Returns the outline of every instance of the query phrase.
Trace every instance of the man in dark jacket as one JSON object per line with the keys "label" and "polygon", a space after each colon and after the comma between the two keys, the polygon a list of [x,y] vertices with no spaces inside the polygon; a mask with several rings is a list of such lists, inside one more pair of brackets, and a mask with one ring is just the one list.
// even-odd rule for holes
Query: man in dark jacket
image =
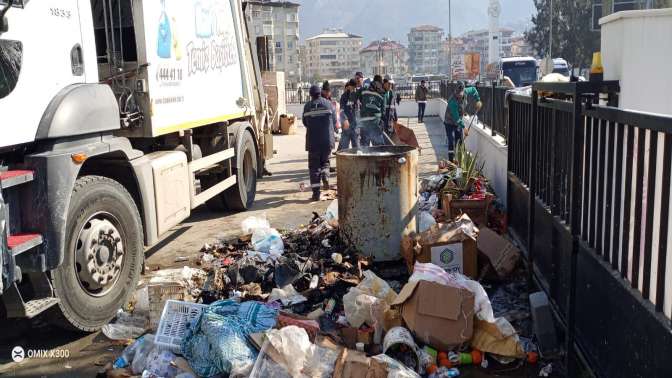
{"label": "man in dark jacket", "polygon": [[376,146],[385,145],[386,143],[382,128],[382,118],[385,112],[384,90],[381,76],[377,75],[368,87],[364,87],[357,92],[357,101],[361,104],[360,117],[360,124],[361,146],[368,147],[370,143]]}
{"label": "man in dark jacket", "polygon": [[345,85],[345,91],[341,96],[340,100],[341,114],[340,113],[342,133],[338,149],[339,150],[359,147],[359,133],[356,114],[357,111],[355,103],[355,89],[357,85],[356,80],[352,79]]}
{"label": "man in dark jacket", "polygon": [[424,116],[428,97],[428,90],[427,85],[425,80],[422,80],[420,85],[417,88],[415,94],[415,99],[418,104],[418,122],[423,124],[424,120]]}
{"label": "man in dark jacket", "polygon": [[310,89],[311,100],[305,105],[302,119],[303,123],[307,130],[306,135],[306,149],[309,154],[309,161],[310,181],[313,194],[312,199],[316,201],[320,199],[320,180],[327,190],[329,186],[328,176],[330,164],[329,159],[331,152],[335,145],[334,131],[335,123],[335,116],[333,108],[329,100],[321,97],[321,91],[320,87],[314,85]]}

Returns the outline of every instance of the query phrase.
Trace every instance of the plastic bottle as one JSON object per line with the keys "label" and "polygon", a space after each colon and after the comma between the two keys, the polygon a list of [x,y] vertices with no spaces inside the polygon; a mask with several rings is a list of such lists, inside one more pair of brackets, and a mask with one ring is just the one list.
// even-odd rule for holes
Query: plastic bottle
{"label": "plastic bottle", "polygon": [[436,372],[433,378],[452,378],[459,377],[460,375],[460,371],[456,368],[452,368],[440,367]]}
{"label": "plastic bottle", "polygon": [[145,336],[143,336],[128,346],[123,350],[122,355],[117,358],[113,363],[113,367],[116,369],[124,368],[130,365],[135,355],[136,350],[138,346],[138,342]]}

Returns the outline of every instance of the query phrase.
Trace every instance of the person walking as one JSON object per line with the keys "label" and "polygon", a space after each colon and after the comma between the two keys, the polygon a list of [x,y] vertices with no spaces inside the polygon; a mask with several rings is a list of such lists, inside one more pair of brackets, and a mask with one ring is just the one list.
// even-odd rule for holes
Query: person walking
{"label": "person walking", "polygon": [[383,82],[384,96],[385,110],[385,114],[383,120],[384,125],[383,130],[390,135],[393,130],[393,126],[397,119],[395,100],[395,96],[393,90],[393,82],[389,79],[384,79]]}
{"label": "person walking", "polygon": [[371,144],[377,146],[386,144],[382,129],[382,118],[385,112],[385,105],[383,84],[381,75],[376,75],[370,85],[361,89],[357,93],[357,101],[361,104],[360,117],[361,117],[359,122],[360,128],[361,146],[367,147]]}
{"label": "person walking", "polygon": [[427,101],[428,95],[428,90],[427,85],[425,80],[422,80],[420,85],[417,88],[415,94],[415,99],[418,105],[418,123],[424,123],[424,118]]}
{"label": "person walking", "polygon": [[335,144],[334,133],[335,122],[334,111],[330,102],[321,96],[321,88],[313,84],[308,92],[312,100],[305,104],[302,119],[303,123],[307,130],[306,135],[306,150],[308,151],[310,179],[311,188],[313,193],[312,200],[317,201],[320,199],[321,189],[321,181],[326,190],[330,187],[328,178],[330,163],[329,159]]}
{"label": "person walking", "polygon": [[465,108],[469,100],[472,99],[476,101],[475,105],[476,113],[481,109],[482,105],[478,91],[475,87],[471,87],[465,88],[464,83],[460,82],[457,85],[453,94],[449,99],[444,118],[444,125],[447,138],[449,160],[453,161],[455,154],[455,150],[457,143],[461,143],[464,138],[464,122],[463,117],[465,113]]}
{"label": "person walking", "polygon": [[359,132],[356,115],[355,98],[357,82],[352,78],[346,85],[344,93],[341,95],[340,104],[341,111],[339,115],[341,119],[341,123],[342,133],[338,148],[340,150],[359,147]]}

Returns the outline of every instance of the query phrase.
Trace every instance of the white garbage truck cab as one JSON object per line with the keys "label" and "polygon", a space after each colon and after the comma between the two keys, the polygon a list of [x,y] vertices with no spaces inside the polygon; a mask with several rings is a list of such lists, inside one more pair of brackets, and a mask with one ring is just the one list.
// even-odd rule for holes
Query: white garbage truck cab
{"label": "white garbage truck cab", "polygon": [[0,0],[0,225],[1,307],[7,318],[32,317],[50,308],[50,318],[72,328],[91,332],[106,324],[134,290],[143,266],[145,248],[157,243],[170,229],[189,216],[193,209],[204,204],[215,210],[246,210],[253,204],[257,182],[273,152],[265,99],[254,48],[249,42],[242,0]]}

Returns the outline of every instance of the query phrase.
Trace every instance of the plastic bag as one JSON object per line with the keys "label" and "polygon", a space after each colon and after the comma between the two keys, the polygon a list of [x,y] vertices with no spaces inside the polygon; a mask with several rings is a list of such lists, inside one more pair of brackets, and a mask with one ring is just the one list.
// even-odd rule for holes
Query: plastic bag
{"label": "plastic bag", "polygon": [[333,226],[337,225],[339,217],[338,210],[338,200],[336,199],[337,200],[333,200],[327,209],[324,218],[329,224]]}
{"label": "plastic bag", "polygon": [[438,192],[442,190],[445,185],[447,181],[446,177],[441,174],[436,174],[421,180],[420,187],[420,192]]}
{"label": "plastic bag", "polygon": [[[249,378],[294,378],[331,377],[339,351],[321,347],[311,343],[306,330],[296,326],[288,326],[278,330],[272,330],[266,333],[267,340],[262,347]],[[272,352],[273,358],[269,357]]]}
{"label": "plastic bag", "polygon": [[371,310],[372,306],[378,299],[373,296],[365,294],[357,288],[351,288],[348,293],[343,296],[344,309],[347,320],[352,327],[359,328],[362,324],[366,323],[372,326],[375,322],[372,317],[372,312]]}
{"label": "plastic bag", "polygon": [[278,256],[283,254],[284,249],[284,243],[280,234],[276,229],[270,228],[256,228],[253,233],[251,241],[255,251]]}
{"label": "plastic bag", "polygon": [[426,211],[421,211],[418,216],[419,223],[419,227],[418,231],[423,232],[427,230],[437,223],[436,221],[430,212]]}
{"label": "plastic bag", "polygon": [[251,301],[240,304],[232,300],[216,301],[208,307],[200,317],[186,326],[186,334],[182,343],[182,350],[185,357],[196,374],[207,377],[218,374],[227,375],[233,371],[237,371],[242,367],[248,365],[256,359],[257,351],[246,341],[249,334],[267,330],[275,326],[278,311],[263,303]]}
{"label": "plastic bag", "polygon": [[268,301],[270,302],[279,300],[284,306],[288,306],[300,303],[307,301],[307,298],[296,291],[292,285],[288,285],[282,288],[274,288],[268,297]]}
{"label": "plastic bag", "polygon": [[376,323],[371,311],[372,306],[375,302],[376,298],[389,306],[396,298],[396,294],[385,281],[376,276],[372,271],[365,271],[363,274],[365,278],[360,283],[357,287],[351,288],[343,298],[345,314],[349,324],[354,327],[360,327],[364,322],[372,326]]}
{"label": "plastic bag", "polygon": [[135,343],[137,344],[131,365],[131,368],[134,374],[141,374],[146,367],[148,358],[155,346],[154,341],[154,335],[148,334],[142,337],[137,339]]}
{"label": "plastic bag", "polygon": [[438,197],[436,193],[424,192],[418,200],[418,209],[421,211],[426,211],[430,212],[438,207]]}
{"label": "plastic bag", "polygon": [[252,234],[256,229],[265,228],[270,228],[270,224],[267,219],[265,214],[261,215],[263,216],[257,217],[252,216],[247,218],[241,222],[241,227],[243,234],[247,235],[248,234]]}
{"label": "plastic bag", "polygon": [[138,338],[140,336],[145,332],[145,328],[136,327],[117,323],[107,324],[102,327],[102,331],[105,336],[112,340],[125,340]]}
{"label": "plastic bag", "polygon": [[402,364],[402,363],[384,354],[380,354],[372,357],[371,358],[382,364],[386,366],[388,374],[387,377],[390,378],[420,378],[420,375],[415,372]]}
{"label": "plastic bag", "polygon": [[154,349],[148,356],[145,369],[143,373],[143,377],[148,376],[153,376],[165,378],[173,378],[177,376],[179,372],[179,370],[173,362],[177,357],[170,351],[161,351]]}

